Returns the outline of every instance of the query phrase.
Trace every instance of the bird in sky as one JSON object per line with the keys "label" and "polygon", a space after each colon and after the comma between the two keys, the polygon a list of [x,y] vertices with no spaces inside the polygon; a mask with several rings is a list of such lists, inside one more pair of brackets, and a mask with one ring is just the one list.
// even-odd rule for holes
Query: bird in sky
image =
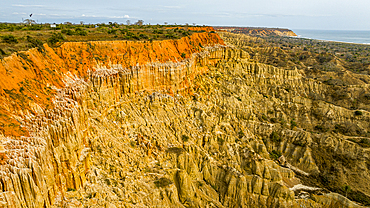
{"label": "bird in sky", "polygon": [[33,14],[28,15],[31,17],[32,17]]}

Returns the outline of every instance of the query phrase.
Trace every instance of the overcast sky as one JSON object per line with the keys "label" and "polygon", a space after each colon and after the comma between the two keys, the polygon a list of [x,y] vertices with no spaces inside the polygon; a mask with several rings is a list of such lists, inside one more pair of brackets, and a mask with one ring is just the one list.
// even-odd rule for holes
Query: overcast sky
{"label": "overcast sky", "polygon": [[33,14],[32,19],[41,23],[60,23],[68,21],[78,23],[83,20],[86,23],[92,23],[113,22],[124,23],[128,20],[135,22],[140,19],[145,21],[143,23],[160,24],[166,22],[173,24],[195,23],[199,25],[249,26],[268,27],[277,27],[295,29],[320,29],[349,30],[370,30],[370,0],[252,0],[184,0],[180,1],[158,0],[134,0],[130,1],[120,0],[57,0],[0,0],[0,22],[21,22],[23,18],[29,18],[29,14]]}

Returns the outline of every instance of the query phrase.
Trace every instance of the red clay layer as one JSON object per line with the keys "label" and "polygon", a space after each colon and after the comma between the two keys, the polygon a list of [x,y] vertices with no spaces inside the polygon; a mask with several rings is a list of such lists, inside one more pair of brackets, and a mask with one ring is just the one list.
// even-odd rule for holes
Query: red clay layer
{"label": "red clay layer", "polygon": [[25,52],[21,52],[15,53],[3,59],[0,65],[0,132],[7,136],[15,136],[28,135],[29,133],[19,125],[20,123],[15,116],[22,116],[25,111],[33,111],[33,106],[36,104],[44,108],[53,108],[52,98],[56,92],[50,87],[55,85],[58,89],[63,87],[62,79],[67,72],[83,77],[87,75],[87,70],[93,70],[96,65],[100,65],[109,67],[109,64],[120,64],[124,67],[129,67],[137,64],[142,65],[151,62],[166,62],[171,61],[175,62],[183,60],[185,53],[185,58],[189,58],[192,53],[200,52],[203,46],[219,44],[224,44],[221,38],[215,33],[195,33],[189,37],[185,37],[178,40],[150,41],[107,41],[85,42],[71,42],[63,43],[60,47],[52,48],[45,44],[45,50],[32,49]]}

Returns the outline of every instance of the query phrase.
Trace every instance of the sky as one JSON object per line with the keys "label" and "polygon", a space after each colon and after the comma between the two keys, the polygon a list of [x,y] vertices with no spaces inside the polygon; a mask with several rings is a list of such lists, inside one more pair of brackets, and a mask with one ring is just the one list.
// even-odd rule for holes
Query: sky
{"label": "sky", "polygon": [[0,0],[0,22],[19,22],[33,14],[31,18],[39,23],[60,23],[67,22],[80,23],[81,20],[85,23],[106,23],[110,22],[125,23],[128,19],[132,24],[138,20],[144,20],[144,23],[159,24],[166,22],[170,24],[190,24],[218,26],[240,26],[263,27],[274,27],[294,29],[345,30],[370,30],[370,0],[253,0],[184,0],[180,1],[172,0],[136,0],[132,1],[120,0],[57,0]]}

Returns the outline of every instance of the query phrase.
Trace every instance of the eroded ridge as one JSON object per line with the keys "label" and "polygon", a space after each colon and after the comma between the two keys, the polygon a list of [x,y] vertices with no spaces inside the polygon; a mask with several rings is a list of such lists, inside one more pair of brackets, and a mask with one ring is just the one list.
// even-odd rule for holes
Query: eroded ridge
{"label": "eroded ridge", "polygon": [[[136,62],[130,65],[126,61],[96,64],[82,76],[72,73],[64,73],[62,87],[56,87],[52,101],[54,107],[48,110],[41,105],[32,105],[32,110],[16,117],[31,135],[17,140],[8,136],[3,138],[5,146],[0,148],[3,159],[3,191],[1,195],[3,203],[12,206],[39,207],[204,207],[360,207],[356,204],[318,181],[324,175],[328,181],[337,176],[366,195],[368,188],[364,182],[368,180],[368,148],[362,146],[339,133],[327,132],[321,133],[311,132],[324,118],[336,122],[357,123],[362,129],[369,126],[369,113],[364,109],[361,117],[354,115],[354,110],[322,100],[315,100],[313,95],[327,98],[333,90],[331,86],[306,76],[303,70],[281,68],[256,62],[243,50],[238,49],[241,39],[229,37],[226,42],[230,47],[213,44],[191,55],[185,55],[181,62],[167,61]],[[340,170],[343,174],[334,175],[328,171],[329,159],[337,165],[332,168]],[[8,164],[11,148],[17,153],[15,162]],[[31,185],[17,185],[17,177],[20,182]]]}

